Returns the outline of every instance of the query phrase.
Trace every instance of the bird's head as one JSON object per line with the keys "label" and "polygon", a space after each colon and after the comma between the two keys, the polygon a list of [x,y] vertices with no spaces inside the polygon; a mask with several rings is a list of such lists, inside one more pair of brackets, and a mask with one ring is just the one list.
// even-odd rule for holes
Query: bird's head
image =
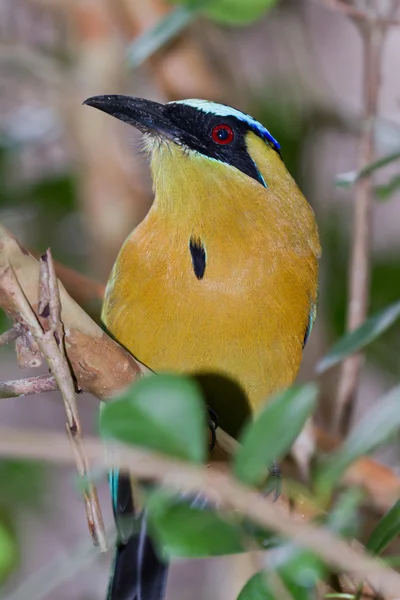
{"label": "bird's head", "polygon": [[[288,244],[300,253],[312,246],[312,254],[319,255],[319,243],[313,211],[287,170],[281,157],[279,144],[263,125],[245,113],[225,105],[198,99],[181,100],[163,104],[144,99],[120,95],[103,95],[89,98],[83,103],[99,109],[135,127],[144,134],[147,149],[151,156],[151,166],[155,196],[150,212],[155,218],[168,219],[174,232],[182,229],[191,235],[195,231],[211,231],[213,238],[219,236],[222,246],[226,243],[245,244],[250,240],[259,239],[259,246],[265,246],[267,238],[272,254],[278,246],[285,248]],[[258,238],[253,237],[258,230]]]}
{"label": "bird's head", "polygon": [[260,123],[245,113],[225,105],[203,100],[193,99],[171,102],[163,104],[144,99],[120,95],[104,95],[89,98],[83,103],[99,109],[133,126],[145,134],[147,146],[155,163],[166,169],[165,160],[173,156],[176,168],[183,168],[177,164],[183,160],[187,164],[190,159],[207,167],[208,174],[212,171],[213,166],[223,172],[225,177],[242,177],[250,178],[265,188],[269,187],[278,171],[286,170],[280,157],[280,146],[268,130]]}

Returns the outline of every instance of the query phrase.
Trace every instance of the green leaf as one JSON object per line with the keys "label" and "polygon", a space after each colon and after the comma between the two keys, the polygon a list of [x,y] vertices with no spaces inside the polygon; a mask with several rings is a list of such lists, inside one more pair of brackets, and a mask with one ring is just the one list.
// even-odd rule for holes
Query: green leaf
{"label": "green leaf", "polygon": [[316,476],[316,487],[323,496],[329,494],[333,486],[338,482],[349,465],[361,456],[371,453],[379,446],[391,439],[399,431],[400,423],[400,385],[393,389],[371,410],[361,419],[340,448],[329,457],[320,467]]}
{"label": "green leaf", "polygon": [[336,177],[335,182],[338,187],[347,188],[351,187],[355,183],[365,176],[370,174],[375,171],[383,167],[400,158],[400,151],[396,151],[378,160],[371,163],[359,171],[353,171],[346,173],[341,174]]}
{"label": "green leaf", "polygon": [[236,476],[246,484],[255,485],[262,483],[266,475],[266,469],[273,461],[277,460],[287,452],[301,431],[307,419],[316,408],[317,388],[314,384],[307,384],[302,386],[295,386],[279,394],[269,401],[253,423],[248,424],[245,428],[240,439],[242,445],[235,456],[234,469]]}
{"label": "green leaf", "polygon": [[0,583],[1,585],[17,566],[19,559],[18,547],[16,537],[6,524],[0,521]]}
{"label": "green leaf", "polygon": [[182,6],[173,10],[164,18],[152,28],[136,38],[128,47],[127,52],[127,60],[129,68],[133,69],[137,68],[162,47],[171,41],[194,20],[197,15],[197,11],[194,7],[186,6]]}
{"label": "green leaf", "polygon": [[220,23],[230,25],[244,25],[252,22],[260,18],[269,10],[277,4],[278,0],[203,0],[203,3],[198,0],[175,0],[175,3],[179,3],[189,7],[197,7],[199,11],[207,17]]}
{"label": "green leaf", "polygon": [[268,584],[267,573],[261,570],[248,580],[244,587],[241,591],[237,599],[238,600],[276,600],[276,598],[272,592]]}
{"label": "green leaf", "polygon": [[298,600],[309,600],[314,597],[313,590],[318,582],[325,574],[326,570],[321,560],[309,551],[301,549],[291,543],[287,543],[269,553],[268,570],[259,572],[248,581],[236,600],[274,600],[280,598],[280,589],[275,590],[272,586],[273,580],[269,581],[268,575],[268,571],[274,571],[278,576],[281,583],[288,593],[288,597]]}
{"label": "green leaf", "polygon": [[317,365],[316,369],[317,373],[322,373],[326,371],[339,363],[346,357],[362,349],[372,342],[388,329],[392,325],[393,325],[400,316],[400,302],[396,302],[375,315],[370,317],[358,328],[342,337],[327,354]]}
{"label": "green leaf", "polygon": [[166,496],[165,492],[156,492],[150,496],[149,500],[146,504],[148,512],[149,525],[151,532],[161,551],[168,560],[176,558],[188,558],[224,555],[243,552],[245,548],[242,543],[242,529],[234,523],[221,518],[216,512],[209,508],[198,508],[191,506],[188,502]]}
{"label": "green leaf", "polygon": [[206,449],[205,407],[200,389],[195,381],[188,377],[167,374],[144,377],[129,388],[118,398],[105,404],[100,413],[100,431],[102,436],[116,439],[122,442],[146,447],[172,456],[197,462],[205,461]]}
{"label": "green leaf", "polygon": [[372,553],[377,555],[381,554],[386,547],[400,534],[400,500],[398,500],[383,517],[371,533],[365,548]]}
{"label": "green leaf", "polygon": [[388,200],[400,187],[400,175],[396,175],[390,179],[388,183],[380,185],[375,188],[375,193],[378,199],[382,201]]}

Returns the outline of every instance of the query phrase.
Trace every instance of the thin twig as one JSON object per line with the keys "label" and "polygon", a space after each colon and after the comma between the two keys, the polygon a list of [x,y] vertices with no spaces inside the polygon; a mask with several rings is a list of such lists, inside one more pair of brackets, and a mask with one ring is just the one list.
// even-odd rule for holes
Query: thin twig
{"label": "thin twig", "polygon": [[[2,289],[12,289],[13,312],[18,315],[28,330],[44,357],[51,371],[62,394],[66,408],[67,415],[68,429],[77,434],[77,447],[73,449],[77,460],[78,472],[82,475],[87,475],[86,459],[82,454],[78,445],[80,441],[80,426],[77,414],[74,385],[68,363],[57,342],[54,333],[58,326],[54,323],[50,323],[50,329],[45,331],[28,301],[16,277],[12,266],[8,265],[0,274]],[[104,526],[102,524],[100,509],[96,496],[93,496],[93,502],[85,498],[85,507],[90,531],[94,542],[99,544],[104,552],[105,548]],[[45,296],[50,290],[49,277],[43,274],[44,269],[42,260],[41,270],[42,276],[40,287],[41,297],[39,303],[43,308],[46,304]],[[56,317],[57,304],[59,300],[52,298],[52,317]],[[50,299],[48,303],[50,309]],[[100,525],[99,529],[95,525]],[[48,265],[49,260],[45,261]]]}
{"label": "thin twig", "polygon": [[[39,301],[38,309],[39,315],[47,319],[50,327],[40,338],[47,341],[41,349],[55,378],[63,398],[67,417],[67,433],[71,443],[75,457],[78,472],[81,477],[87,477],[89,472],[88,462],[83,451],[82,442],[82,430],[76,400],[75,386],[65,351],[63,326],[61,319],[61,304],[58,285],[50,249],[40,258]],[[102,517],[96,489],[91,483],[84,495],[85,508],[90,532],[95,545],[100,545],[102,551],[106,551],[106,542]]]}
{"label": "thin twig", "polygon": [[[341,482],[344,486],[362,488],[372,506],[381,513],[387,512],[396,501],[400,495],[400,481],[398,477],[390,468],[375,461],[367,456],[363,456],[354,462],[346,471]],[[314,426],[312,434],[315,439],[318,454],[324,454],[332,452],[340,446],[340,439],[328,434],[319,428]],[[230,456],[234,456],[240,447],[240,443],[219,427],[216,432],[218,447]],[[311,505],[306,510],[311,514],[314,509]]]}
{"label": "thin twig", "polygon": [[[367,316],[369,295],[371,230],[372,220],[373,182],[372,175],[368,174],[356,183],[355,196],[355,207],[350,265],[349,298],[348,303],[347,330],[352,331],[361,325]],[[373,161],[374,155],[374,142],[373,138],[374,122],[377,112],[380,83],[382,50],[387,28],[375,19],[368,21],[363,21],[360,31],[362,35],[364,54],[364,117],[363,130],[360,142],[358,167],[360,170]],[[342,430],[347,431],[351,419],[352,409],[359,382],[363,358],[359,353],[345,360],[342,366],[338,389],[337,400],[335,406],[334,429],[337,433]]]}
{"label": "thin twig", "polygon": [[[365,579],[377,591],[390,597],[398,597],[400,586],[400,575],[377,560],[370,557],[363,552],[352,548],[349,543],[335,535],[325,527],[309,523],[300,522],[277,503],[273,503],[238,482],[229,474],[222,472],[211,466],[204,467],[173,459],[145,450],[118,444],[103,444],[98,438],[85,439],[85,453],[91,461],[97,461],[109,468],[115,466],[141,479],[153,480],[170,489],[189,494],[200,493],[211,502],[225,509],[239,511],[260,526],[273,531],[314,552],[328,564],[334,568],[348,573],[358,580]],[[73,463],[69,445],[63,436],[45,431],[41,432],[0,428],[0,456],[17,457],[69,464]]]}
{"label": "thin twig", "polygon": [[0,382],[0,397],[1,399],[16,397],[58,390],[58,386],[53,375],[47,374],[49,375],[44,375],[17,380],[13,380]]}
{"label": "thin twig", "polygon": [[21,329],[20,324],[16,323],[14,326],[0,335],[0,347],[2,347],[17,339],[21,334]]}
{"label": "thin twig", "polygon": [[[49,319],[50,329],[45,335],[51,333],[55,340],[59,349],[60,361],[56,377],[64,402],[67,418],[66,430],[75,456],[77,469],[80,476],[87,478],[89,473],[88,461],[85,455],[82,444],[82,429],[76,399],[75,386],[67,359],[65,350],[64,331],[61,319],[61,303],[57,279],[50,249],[39,260],[40,270],[39,303],[38,309],[39,315]],[[100,545],[102,550],[106,552],[106,542],[103,522],[96,487],[91,482],[83,494],[87,518],[90,532],[95,545]]]}

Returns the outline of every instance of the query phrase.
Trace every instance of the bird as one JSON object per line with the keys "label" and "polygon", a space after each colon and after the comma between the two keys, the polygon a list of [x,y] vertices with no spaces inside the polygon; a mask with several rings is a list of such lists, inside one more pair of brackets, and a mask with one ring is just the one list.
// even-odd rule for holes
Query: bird
{"label": "bird", "polygon": [[[118,255],[107,284],[101,318],[108,332],[140,361],[157,373],[172,372],[220,378],[234,383],[246,399],[246,410],[235,404],[235,394],[227,393],[220,407],[227,421],[236,414],[255,414],[270,396],[292,385],[299,370],[303,350],[315,321],[318,292],[318,267],[321,250],[315,213],[285,166],[278,141],[260,122],[242,111],[213,101],[190,99],[162,103],[123,95],[102,95],[89,98],[83,103],[111,115],[142,132],[145,150],[149,157],[154,196],[149,212],[127,238]],[[164,599],[168,567],[153,545],[142,517],[139,529],[121,531],[107,600],[159,600]],[[111,480],[115,518],[135,514],[130,480],[115,473]],[[221,397],[221,387],[213,397]]]}

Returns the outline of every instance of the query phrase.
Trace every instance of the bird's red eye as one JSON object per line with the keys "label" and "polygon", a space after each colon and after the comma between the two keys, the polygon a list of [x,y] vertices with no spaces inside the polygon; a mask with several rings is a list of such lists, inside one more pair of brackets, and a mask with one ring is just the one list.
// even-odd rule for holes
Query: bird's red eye
{"label": "bird's red eye", "polygon": [[223,145],[229,144],[233,141],[234,135],[233,130],[228,125],[224,124],[219,124],[221,125],[214,126],[211,133],[213,141],[216,143]]}

